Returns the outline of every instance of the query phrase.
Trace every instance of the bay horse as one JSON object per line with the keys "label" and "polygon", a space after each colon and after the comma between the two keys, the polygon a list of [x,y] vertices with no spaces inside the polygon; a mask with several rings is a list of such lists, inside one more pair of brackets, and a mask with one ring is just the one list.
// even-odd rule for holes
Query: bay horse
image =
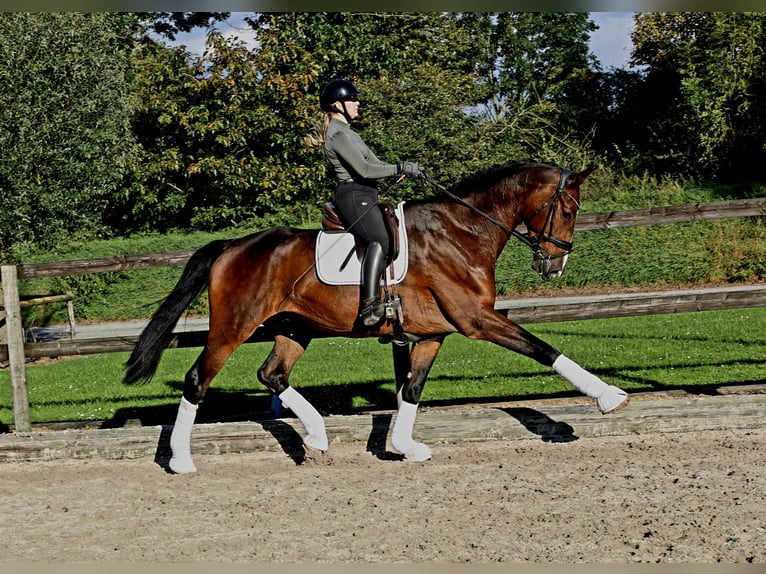
{"label": "bay horse", "polygon": [[[446,337],[453,333],[492,342],[549,366],[585,395],[593,398],[604,415],[627,404],[626,392],[601,380],[496,310],[495,264],[510,236],[515,235],[532,248],[532,268],[546,281],[560,276],[566,264],[580,204],[580,187],[594,168],[573,172],[555,165],[525,161],[513,161],[484,170],[433,196],[405,203],[403,211],[408,240],[409,271],[396,287],[404,312],[404,337],[392,344],[398,408],[391,433],[391,446],[407,460],[424,461],[433,456],[428,446],[412,438],[419,399],[431,367]],[[291,371],[313,337],[392,337],[398,324],[389,320],[372,328],[362,328],[357,320],[358,285],[329,286],[319,281],[313,264],[318,231],[283,226],[271,228],[236,239],[214,241],[196,251],[185,266],[180,280],[150,319],[126,364],[125,384],[147,381],[153,376],[177,322],[190,303],[207,287],[209,296],[209,333],[203,350],[186,375],[177,417],[171,435],[171,471],[178,473],[196,472],[190,451],[190,440],[198,404],[232,352],[258,331],[273,335],[274,347],[257,372],[257,378],[293,412],[305,429],[304,449],[327,451],[328,441],[323,417],[289,382]],[[515,231],[523,222],[527,233]]]}

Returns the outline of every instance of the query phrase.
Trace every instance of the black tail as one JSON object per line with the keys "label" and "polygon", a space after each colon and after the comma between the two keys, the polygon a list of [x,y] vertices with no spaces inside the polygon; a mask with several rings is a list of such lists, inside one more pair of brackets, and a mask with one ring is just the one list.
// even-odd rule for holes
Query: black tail
{"label": "black tail", "polygon": [[212,242],[195,252],[186,265],[179,281],[154,314],[142,333],[126,364],[126,373],[123,380],[124,384],[132,384],[151,380],[159,364],[162,353],[172,339],[174,327],[184,311],[207,286],[210,271],[214,262],[221,254],[228,240],[220,240]]}

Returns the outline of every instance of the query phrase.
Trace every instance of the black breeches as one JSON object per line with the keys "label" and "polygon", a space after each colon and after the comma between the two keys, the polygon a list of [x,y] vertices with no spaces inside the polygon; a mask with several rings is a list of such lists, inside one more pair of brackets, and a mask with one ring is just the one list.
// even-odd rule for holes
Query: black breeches
{"label": "black breeches", "polygon": [[385,254],[389,254],[389,237],[380,207],[377,205],[378,193],[376,189],[353,182],[339,184],[334,199],[335,208],[344,225],[349,231],[366,244],[372,241],[379,242]]}

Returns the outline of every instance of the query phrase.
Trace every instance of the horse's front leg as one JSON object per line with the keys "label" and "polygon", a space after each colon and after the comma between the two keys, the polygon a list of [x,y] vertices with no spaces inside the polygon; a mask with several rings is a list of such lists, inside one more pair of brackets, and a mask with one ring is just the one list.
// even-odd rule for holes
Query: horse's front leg
{"label": "horse's front leg", "polygon": [[614,412],[627,405],[628,397],[626,392],[613,385],[609,385],[593,374],[586,370],[551,346],[527,331],[516,323],[492,309],[478,319],[468,320],[463,332],[468,338],[487,340],[531,358],[544,365],[552,367],[555,372],[569,381],[574,387],[587,396],[596,399],[597,405],[602,414]]}
{"label": "horse's front leg", "polygon": [[412,438],[419,400],[428,374],[442,344],[443,338],[423,341],[414,344],[412,350],[409,354],[409,368],[406,369],[406,350],[394,351],[395,370],[397,381],[397,398],[399,406],[392,430],[391,444],[394,449],[405,456],[405,460],[424,461],[430,459],[432,455],[430,448],[423,443],[417,442]]}

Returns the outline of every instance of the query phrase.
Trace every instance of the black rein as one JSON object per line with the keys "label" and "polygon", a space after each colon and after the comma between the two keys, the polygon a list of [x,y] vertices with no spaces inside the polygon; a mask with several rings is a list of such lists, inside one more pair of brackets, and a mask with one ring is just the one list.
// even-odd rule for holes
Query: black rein
{"label": "black rein", "polygon": [[[580,204],[564,188],[568,177],[573,172],[563,167],[558,186],[552,197],[540,206],[534,215],[538,214],[548,205],[548,211],[543,230],[531,238],[528,233],[523,233],[511,229],[501,222],[460,198],[432,179],[429,175],[425,173],[425,179],[438,191],[448,196],[456,202],[475,212],[501,229],[509,236],[514,236],[531,249],[536,255],[540,250],[541,243],[550,242],[568,253],[572,251],[572,243],[557,238],[552,235],[556,211],[558,207],[559,200],[562,194],[566,194],[576,205],[579,210]],[[545,235],[545,227],[548,227],[548,233]],[[546,257],[553,258],[551,255]]]}

